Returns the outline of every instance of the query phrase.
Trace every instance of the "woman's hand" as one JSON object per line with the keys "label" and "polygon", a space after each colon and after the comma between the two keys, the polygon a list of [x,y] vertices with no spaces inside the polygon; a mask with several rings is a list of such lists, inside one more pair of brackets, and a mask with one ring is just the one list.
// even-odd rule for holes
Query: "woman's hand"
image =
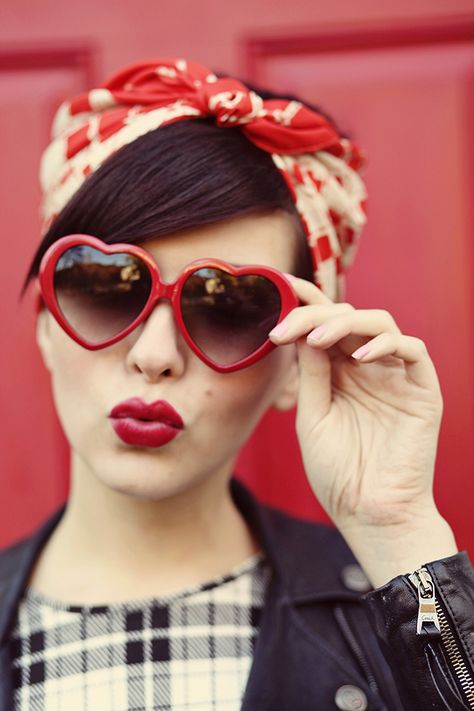
{"label": "woman's hand", "polygon": [[[319,501],[345,536],[355,553],[364,557],[364,547],[375,553],[371,539],[383,540],[381,552],[390,555],[400,537],[408,536],[405,545],[415,551],[418,545],[412,537],[422,531],[432,541],[441,534],[443,556],[456,553],[452,532],[436,510],[432,489],[438,437],[443,408],[443,401],[437,374],[424,342],[416,337],[403,334],[390,313],[377,309],[356,309],[348,303],[333,303],[314,283],[294,277],[291,284],[303,304],[292,311],[284,320],[286,331],[270,336],[276,344],[296,343],[300,376],[296,421],[296,431],[308,480]],[[433,548],[434,555],[419,564],[440,557]],[[395,554],[405,560],[407,556],[401,552]],[[449,530],[448,539],[444,542],[445,530]],[[371,578],[379,578],[376,571]]]}

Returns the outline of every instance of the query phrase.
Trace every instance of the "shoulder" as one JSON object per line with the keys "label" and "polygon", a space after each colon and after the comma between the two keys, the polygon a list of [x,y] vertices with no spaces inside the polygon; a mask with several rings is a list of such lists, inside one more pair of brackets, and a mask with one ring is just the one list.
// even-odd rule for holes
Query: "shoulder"
{"label": "shoulder", "polygon": [[0,586],[4,585],[18,575],[26,575],[41,547],[48,537],[58,522],[64,511],[65,505],[62,505],[45,519],[35,530],[9,545],[0,549]]}
{"label": "shoulder", "polygon": [[371,586],[350,548],[337,528],[329,524],[306,520],[259,501],[242,482],[232,481],[232,493],[236,504],[259,539],[270,561],[285,583],[285,587],[296,597],[310,595],[320,596],[367,592]]}
{"label": "shoulder", "polygon": [[6,547],[0,548],[0,580],[11,575],[17,569],[26,549],[28,548],[34,536],[34,533]]}
{"label": "shoulder", "polygon": [[317,547],[344,557],[352,557],[352,554],[340,532],[333,525],[305,519],[294,515],[260,500],[256,496],[247,485],[234,478],[231,482],[232,495],[235,503],[250,525],[254,527],[257,533],[270,536],[277,543],[285,548],[289,547],[293,549],[299,548],[314,551]]}
{"label": "shoulder", "polygon": [[338,529],[333,525],[303,518],[267,504],[259,504],[262,508],[262,515],[273,535],[278,539],[280,543],[294,550],[299,549],[305,552],[315,553],[319,549],[327,555],[331,554],[331,559],[352,560],[353,554]]}
{"label": "shoulder", "polygon": [[0,646],[2,645],[15,618],[17,607],[32,568],[40,550],[61,517],[66,505],[64,504],[45,520],[35,531],[12,544],[0,550]]}

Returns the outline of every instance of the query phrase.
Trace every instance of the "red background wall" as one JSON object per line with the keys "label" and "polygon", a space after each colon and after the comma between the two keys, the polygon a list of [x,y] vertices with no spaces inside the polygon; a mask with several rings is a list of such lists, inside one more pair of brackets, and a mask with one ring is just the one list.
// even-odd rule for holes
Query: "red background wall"
{"label": "red background wall", "polygon": [[[474,495],[474,379],[472,371],[474,292],[471,273],[474,262],[473,234],[474,150],[471,133],[474,122],[474,21],[472,0],[370,0],[326,2],[295,0],[291,3],[243,0],[238,3],[181,0],[170,3],[83,0],[79,5],[42,0],[32,3],[4,0],[0,12],[0,197],[2,264],[2,334],[8,333],[0,349],[0,546],[32,531],[67,495],[68,450],[53,409],[48,380],[34,342],[31,298],[20,305],[16,297],[39,235],[37,170],[39,156],[46,143],[51,116],[62,97],[87,86],[127,62],[158,55],[179,54],[275,88],[290,90],[321,104],[368,149],[370,160],[366,175],[370,198],[369,225],[362,238],[358,259],[349,274],[347,299],[360,308],[388,308],[404,332],[424,338],[437,368],[445,399],[435,486],[439,508],[452,524],[460,545],[474,553],[472,514]],[[294,415],[269,412],[239,458],[237,470],[265,500],[309,518],[326,519],[305,480],[293,429]]]}

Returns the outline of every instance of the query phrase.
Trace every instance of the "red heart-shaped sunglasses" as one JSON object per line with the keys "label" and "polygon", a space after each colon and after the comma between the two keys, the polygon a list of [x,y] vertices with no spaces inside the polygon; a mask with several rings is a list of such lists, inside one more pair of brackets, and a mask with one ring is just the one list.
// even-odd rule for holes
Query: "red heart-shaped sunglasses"
{"label": "red heart-shaped sunglasses", "polygon": [[39,270],[39,281],[42,298],[52,315],[69,336],[82,346],[91,350],[104,348],[120,340],[145,320],[160,299],[169,299],[176,321],[188,345],[207,365],[219,372],[232,372],[253,364],[276,347],[268,338],[269,331],[300,303],[287,278],[276,269],[262,265],[247,265],[239,268],[219,259],[197,259],[185,267],[175,282],[167,283],[161,280],[159,268],[148,251],[133,244],[117,243],[110,245],[91,235],[74,234],[60,238],[49,247],[42,258]]}

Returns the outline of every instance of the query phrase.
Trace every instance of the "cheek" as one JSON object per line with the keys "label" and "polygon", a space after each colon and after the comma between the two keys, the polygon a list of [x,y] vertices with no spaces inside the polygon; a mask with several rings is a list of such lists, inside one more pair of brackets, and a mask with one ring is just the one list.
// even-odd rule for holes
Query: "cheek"
{"label": "cheek", "polygon": [[90,426],[94,413],[98,414],[103,406],[101,395],[107,383],[106,373],[107,367],[103,357],[98,357],[96,352],[84,349],[70,339],[62,331],[58,330],[53,334],[51,381],[53,396],[59,418],[69,440],[73,441],[79,432]]}
{"label": "cheek", "polygon": [[207,403],[203,406],[209,414],[209,420],[217,431],[224,429],[236,437],[240,446],[251,433],[263,415],[272,404],[281,385],[283,376],[287,371],[293,355],[289,348],[280,347],[271,352],[267,357],[250,367],[230,374],[215,374],[204,390],[204,397]]}

